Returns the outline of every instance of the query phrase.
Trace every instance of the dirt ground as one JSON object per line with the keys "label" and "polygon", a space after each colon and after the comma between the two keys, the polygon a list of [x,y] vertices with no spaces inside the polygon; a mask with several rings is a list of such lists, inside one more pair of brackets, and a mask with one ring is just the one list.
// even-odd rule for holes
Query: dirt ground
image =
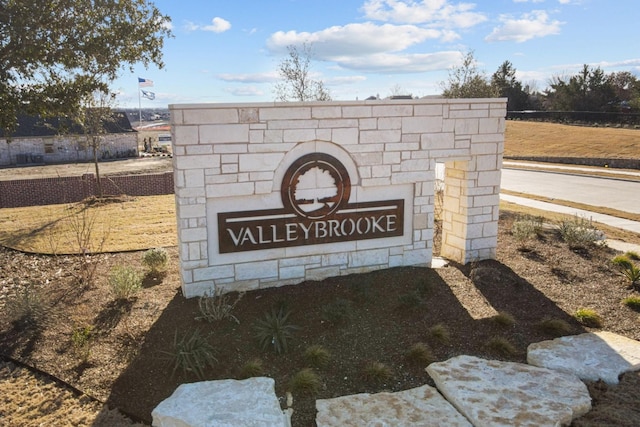
{"label": "dirt ground", "polygon": [[[142,269],[141,252],[97,255],[98,270],[93,283],[78,285],[78,258],[69,256],[47,257],[0,249],[0,302],[4,306],[0,329],[0,352],[34,366],[136,419],[149,423],[151,410],[180,384],[200,379],[192,372],[173,369],[170,359],[174,343],[198,330],[213,347],[216,361],[204,370],[203,379],[245,378],[250,361],[260,361],[252,373],[275,378],[277,395],[284,403],[286,392],[293,390],[294,426],[314,426],[315,399],[365,392],[395,391],[433,383],[423,369],[429,361],[440,361],[461,354],[525,363],[528,344],[563,335],[590,331],[572,316],[580,308],[593,308],[603,317],[605,329],[640,341],[640,315],[621,303],[622,298],[639,293],[629,289],[610,260],[616,254],[603,246],[571,251],[554,230],[547,230],[521,250],[510,232],[515,214],[501,213],[497,259],[464,266],[453,265],[443,269],[400,268],[250,292],[241,298],[231,313],[237,318],[210,323],[196,319],[200,314],[198,299],[185,300],[180,293],[176,249],[170,249],[170,269],[158,276],[147,274],[143,288],[129,300],[114,300],[106,280],[111,267],[125,264]],[[45,419],[56,425],[75,425],[60,407],[68,405],[79,425],[108,411],[87,398],[49,398],[35,391],[45,387],[61,388],[45,379],[27,379],[27,396],[0,402],[0,425],[35,425]],[[637,426],[640,404],[640,379],[636,373],[626,375],[617,387],[596,383],[589,385],[595,408],[573,424],[577,426]],[[290,312],[289,323],[296,326],[285,354],[276,354],[272,348],[262,348],[256,340],[256,323],[269,311],[281,309]],[[310,365],[304,351],[313,344],[323,346],[330,354],[330,364],[315,368],[319,378],[318,389],[308,392],[296,390],[292,375]],[[35,308],[30,316],[8,319],[8,308],[17,305],[13,296],[28,288]],[[90,326],[90,351],[85,358],[72,342],[73,332]],[[7,363],[0,371],[1,388],[23,372]],[[407,354],[414,344],[425,343],[430,355],[417,361]],[[566,331],[543,328],[543,320],[565,321]],[[366,368],[374,361],[386,366],[383,374],[371,374]],[[511,314],[514,323],[502,323],[493,317],[498,312]],[[507,346],[494,344],[496,336],[509,342]],[[110,425],[97,420],[84,425]],[[233,303],[237,297],[230,295],[227,303]]]}

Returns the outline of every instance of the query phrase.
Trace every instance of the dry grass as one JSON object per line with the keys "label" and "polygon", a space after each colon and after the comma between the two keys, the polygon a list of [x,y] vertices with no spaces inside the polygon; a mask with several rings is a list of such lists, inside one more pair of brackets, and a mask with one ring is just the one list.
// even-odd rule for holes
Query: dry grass
{"label": "dry grass", "polygon": [[574,126],[551,123],[518,121],[507,121],[505,136],[505,156],[534,156],[604,158],[625,158],[636,159],[640,157],[640,130],[611,128],[602,128]]}
{"label": "dry grass", "polygon": [[80,215],[84,208],[89,216],[95,215],[94,239],[106,238],[102,251],[113,252],[148,249],[148,248],[173,246],[177,245],[176,234],[175,200],[173,195],[132,198],[118,202],[95,206],[86,206],[84,203],[0,209],[0,245],[29,252],[52,254],[74,253],[78,251],[78,245],[69,218]]}

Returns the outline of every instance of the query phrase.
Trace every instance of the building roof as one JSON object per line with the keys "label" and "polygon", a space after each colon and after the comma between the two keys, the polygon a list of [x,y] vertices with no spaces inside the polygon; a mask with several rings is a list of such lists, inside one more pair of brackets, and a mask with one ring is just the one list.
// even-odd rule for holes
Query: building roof
{"label": "building roof", "polygon": [[[52,136],[64,134],[68,134],[75,135],[84,134],[82,127],[73,123],[70,119],[63,117],[53,117],[47,118],[38,116],[22,115],[18,117],[17,129],[12,133],[11,137],[31,137]],[[135,132],[131,125],[127,115],[123,112],[112,112],[112,120],[105,120],[104,125],[106,133],[111,134]],[[0,137],[5,137],[4,133],[0,128]]]}

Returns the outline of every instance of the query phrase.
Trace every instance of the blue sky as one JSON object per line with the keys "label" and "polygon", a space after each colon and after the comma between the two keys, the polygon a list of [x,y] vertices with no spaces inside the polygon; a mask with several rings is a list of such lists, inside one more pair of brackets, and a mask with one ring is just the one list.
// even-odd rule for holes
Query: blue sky
{"label": "blue sky", "polygon": [[169,104],[184,103],[257,102],[273,101],[278,65],[287,55],[287,46],[309,43],[314,53],[312,68],[314,78],[322,80],[335,100],[364,99],[371,95],[387,96],[399,90],[415,96],[437,95],[442,92],[441,83],[447,81],[449,68],[459,66],[463,53],[473,50],[480,69],[490,75],[507,59],[517,68],[517,76],[524,84],[533,83],[538,90],[545,90],[551,77],[573,75],[585,64],[601,67],[605,72],[630,71],[640,77],[640,52],[638,48],[637,20],[640,15],[640,2],[636,0],[479,0],[475,1],[431,0],[154,0],[155,5],[173,20],[170,25],[175,37],[166,41],[164,51],[165,69],[135,67],[133,74],[127,69],[112,87],[118,92],[117,107],[138,107],[137,77],[153,80],[154,101],[142,98],[142,108],[164,108]]}

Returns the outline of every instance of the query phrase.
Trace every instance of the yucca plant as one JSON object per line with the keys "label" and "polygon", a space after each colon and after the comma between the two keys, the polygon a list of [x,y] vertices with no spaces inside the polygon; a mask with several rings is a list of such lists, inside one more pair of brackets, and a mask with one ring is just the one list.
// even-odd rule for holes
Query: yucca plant
{"label": "yucca plant", "polygon": [[288,322],[291,311],[281,308],[278,310],[273,310],[266,313],[262,319],[258,319],[254,326],[256,336],[262,349],[265,350],[271,347],[278,354],[288,351],[288,343],[293,336],[293,333],[300,328]]}
{"label": "yucca plant", "polygon": [[199,329],[196,329],[191,332],[179,337],[176,329],[173,344],[171,350],[162,352],[173,366],[172,375],[179,369],[186,375],[188,372],[194,373],[200,380],[204,379],[204,371],[207,366],[213,367],[217,361],[214,355],[214,347],[208,342],[207,338],[201,335]]}
{"label": "yucca plant", "polygon": [[613,258],[612,261],[620,270],[622,276],[626,278],[630,283],[630,288],[638,288],[640,291],[640,269],[630,259],[627,254],[623,255],[619,255]]}

